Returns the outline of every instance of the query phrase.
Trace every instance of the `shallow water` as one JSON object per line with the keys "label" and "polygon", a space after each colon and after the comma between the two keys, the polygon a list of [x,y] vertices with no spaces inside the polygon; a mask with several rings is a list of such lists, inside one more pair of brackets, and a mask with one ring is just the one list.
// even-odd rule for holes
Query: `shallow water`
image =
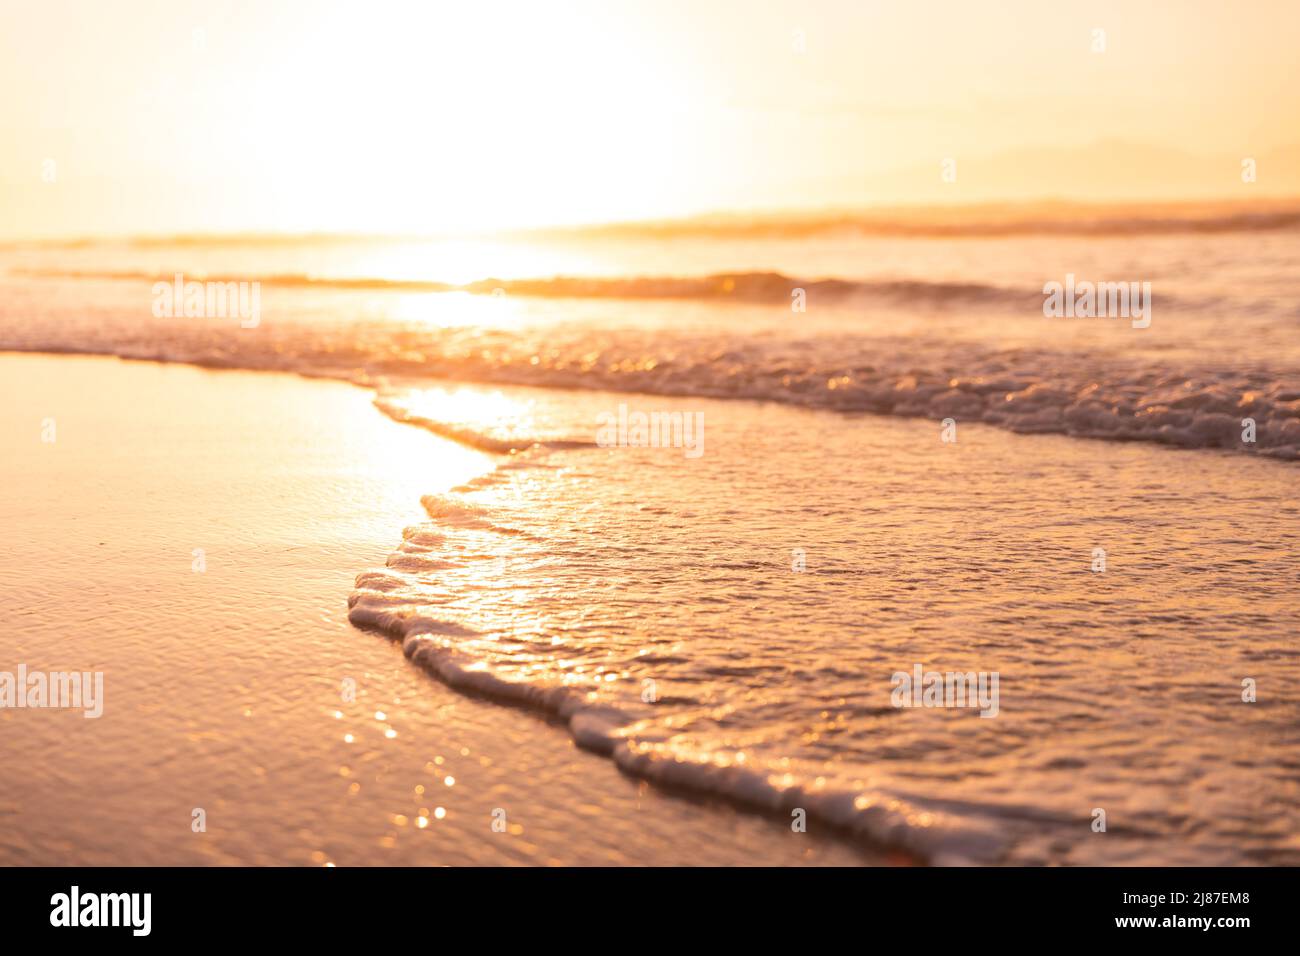
{"label": "shallow water", "polygon": [[[530,702],[566,716],[576,738],[636,773],[770,807],[797,808],[937,861],[1044,863],[1295,863],[1297,855],[1297,650],[1300,521],[1291,466],[1235,456],[1010,434],[983,426],[958,426],[957,442],[943,442],[938,424],[841,416],[776,406],[633,397],[631,409],[704,414],[704,455],[690,459],[683,448],[573,448],[516,454],[492,476],[423,500],[431,522],[411,527],[386,569],[359,576],[351,618],[405,636],[407,653],[453,684]],[[893,674],[923,670],[999,673],[1000,707],[990,719],[971,709],[893,707]],[[476,401],[497,424],[511,401],[521,420],[577,435],[627,397],[518,390]],[[405,407],[475,408],[477,390],[404,396]],[[1246,677],[1259,684],[1258,702],[1241,700]],[[1090,829],[1097,807],[1109,816],[1105,834]]]}

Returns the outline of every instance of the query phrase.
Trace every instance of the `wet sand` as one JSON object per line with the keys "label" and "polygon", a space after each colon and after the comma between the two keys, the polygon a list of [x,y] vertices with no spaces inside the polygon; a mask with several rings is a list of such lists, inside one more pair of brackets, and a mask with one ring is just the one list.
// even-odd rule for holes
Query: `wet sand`
{"label": "wet sand", "polygon": [[[0,636],[0,670],[99,670],[104,672],[104,714],[94,721],[68,710],[0,710],[0,864],[154,864],[421,865],[460,864],[857,864],[881,861],[826,833],[792,833],[787,821],[667,792],[622,774],[532,712],[469,698],[436,682],[404,658],[396,643],[347,623],[347,599],[359,570],[382,566],[403,526],[424,520],[419,496],[459,484],[493,466],[487,456],[384,418],[362,388],[284,375],[204,370],[97,358],[0,355],[0,431],[8,453],[0,460],[5,534],[0,580],[8,615]],[[205,814],[206,831],[193,830],[197,809]]]}

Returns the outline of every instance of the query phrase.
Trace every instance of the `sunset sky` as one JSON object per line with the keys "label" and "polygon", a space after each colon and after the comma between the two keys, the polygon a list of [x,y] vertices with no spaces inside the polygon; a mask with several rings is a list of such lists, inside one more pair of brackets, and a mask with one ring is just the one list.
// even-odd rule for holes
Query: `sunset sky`
{"label": "sunset sky", "polygon": [[[663,217],[717,210],[789,209],[887,203],[1038,198],[1191,198],[1238,195],[1240,158],[1259,157],[1258,193],[1297,194],[1300,94],[1300,3],[1192,0],[967,3],[774,0],[359,4],[293,2],[212,4],[193,0],[99,4],[7,1],[0,19],[0,233],[9,237],[248,230],[422,232]],[[957,183],[939,181],[944,158],[957,159]],[[1106,52],[1091,51],[1093,28],[1106,30]]]}

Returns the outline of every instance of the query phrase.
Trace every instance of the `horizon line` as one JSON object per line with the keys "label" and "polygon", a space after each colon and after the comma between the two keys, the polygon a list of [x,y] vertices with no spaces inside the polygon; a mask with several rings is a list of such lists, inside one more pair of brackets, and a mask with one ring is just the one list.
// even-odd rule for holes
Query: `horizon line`
{"label": "horizon line", "polygon": [[[1252,206],[1262,213],[1300,212],[1300,194],[1271,196],[1142,200],[1126,199],[1071,199],[1055,195],[1038,198],[958,200],[793,207],[777,206],[753,209],[723,208],[673,216],[465,229],[457,228],[421,232],[381,231],[244,229],[188,232],[112,232],[0,237],[0,249],[31,245],[70,246],[127,243],[151,245],[258,244],[377,242],[399,243],[465,239],[622,233],[679,234],[758,231],[765,227],[802,227],[812,232],[852,226],[912,228],[918,237],[946,234],[950,229],[977,227],[1032,232],[1034,225],[1068,227],[1069,219],[1018,220],[1006,214],[1030,211],[1108,213],[1114,221],[1143,212],[1183,212],[1178,218],[1190,224],[1197,222],[1196,212],[1246,212]],[[1001,214],[982,224],[968,217],[981,212]],[[953,217],[945,224],[943,214]],[[889,220],[887,216],[911,218]]]}

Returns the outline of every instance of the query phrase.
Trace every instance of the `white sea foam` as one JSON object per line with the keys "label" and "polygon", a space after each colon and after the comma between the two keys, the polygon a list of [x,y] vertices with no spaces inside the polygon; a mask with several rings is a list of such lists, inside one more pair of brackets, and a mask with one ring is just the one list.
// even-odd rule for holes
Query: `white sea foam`
{"label": "white sea foam", "polygon": [[[381,630],[401,640],[405,656],[450,686],[505,702],[537,709],[562,720],[577,745],[609,757],[624,771],[659,784],[722,797],[751,808],[774,813],[802,809],[811,818],[876,846],[899,849],[921,860],[942,865],[996,862],[1006,850],[1008,839],[992,817],[941,810],[916,797],[904,798],[878,783],[868,787],[828,779],[811,769],[793,774],[788,766],[750,766],[728,754],[708,754],[658,739],[649,708],[622,700],[618,706],[594,700],[584,686],[504,677],[489,663],[494,649],[477,632],[429,611],[420,583],[400,576],[367,573],[360,575],[350,602],[349,619],[356,625]],[[440,568],[422,567],[411,570],[440,570],[456,566],[449,561]],[[388,567],[406,566],[398,553]]]}

